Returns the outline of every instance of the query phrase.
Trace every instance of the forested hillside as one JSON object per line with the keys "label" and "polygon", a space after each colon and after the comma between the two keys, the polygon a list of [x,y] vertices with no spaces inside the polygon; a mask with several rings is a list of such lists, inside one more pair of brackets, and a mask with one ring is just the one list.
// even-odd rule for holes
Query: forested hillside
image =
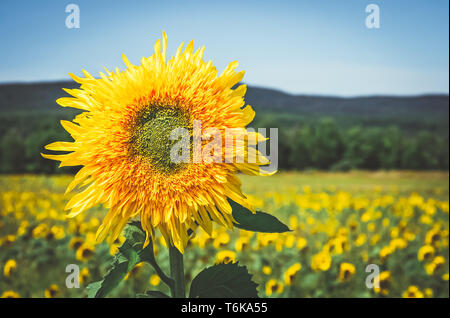
{"label": "forested hillside", "polygon": [[[257,115],[251,126],[255,128],[266,127],[277,127],[279,131],[279,170],[327,169],[338,170],[361,169],[433,169],[448,170],[449,162],[448,142],[449,138],[449,95],[401,96],[376,96],[345,98],[338,97],[294,95],[275,90],[249,86],[246,96],[246,102],[255,108]],[[78,84],[71,82],[56,82],[52,83],[6,84],[0,85],[0,133],[1,173],[39,172],[50,173],[59,171],[66,172],[70,170],[56,170],[55,163],[41,158],[39,154],[45,144],[58,140],[71,140],[59,123],[60,119],[71,119],[78,111],[59,107],[54,100],[67,94],[61,88],[77,88]]]}

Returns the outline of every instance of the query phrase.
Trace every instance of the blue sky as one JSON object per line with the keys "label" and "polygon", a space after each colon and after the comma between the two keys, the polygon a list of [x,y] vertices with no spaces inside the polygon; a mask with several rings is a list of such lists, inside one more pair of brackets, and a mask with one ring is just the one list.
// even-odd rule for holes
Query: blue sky
{"label": "blue sky", "polygon": [[[133,63],[138,63],[141,57],[152,55],[154,41],[160,37],[163,29],[168,35],[168,53],[172,56],[181,41],[195,40],[196,47],[206,45],[205,59],[210,60],[221,70],[231,61],[238,60],[242,69],[246,70],[245,83],[274,88],[293,93],[350,96],[358,95],[443,93],[448,94],[449,82],[449,2],[445,0],[380,0],[238,1],[103,1],[99,0],[39,1],[5,0],[0,5],[0,37],[2,45],[0,52],[0,82],[32,81],[69,79],[67,72],[81,74],[82,67],[95,75],[105,67],[124,69],[120,54],[125,53]],[[80,7],[80,29],[68,29],[65,25],[66,16],[65,7],[72,2]],[[371,2],[380,7],[380,29],[369,29],[365,27],[366,7]]]}

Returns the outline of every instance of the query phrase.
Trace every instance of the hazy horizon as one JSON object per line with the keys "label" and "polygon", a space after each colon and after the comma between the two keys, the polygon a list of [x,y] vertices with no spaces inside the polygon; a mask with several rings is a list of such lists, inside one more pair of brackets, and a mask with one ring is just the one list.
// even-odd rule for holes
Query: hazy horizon
{"label": "hazy horizon", "polygon": [[[313,94],[301,93],[294,93],[290,92],[277,88],[258,85],[251,84],[243,82],[240,84],[245,84],[249,87],[252,88],[270,90],[276,91],[285,94],[293,96],[308,96],[315,97],[338,98],[368,98],[387,97],[412,98],[416,97],[437,96],[445,96],[449,97],[450,95],[449,93],[435,93],[431,92],[429,93],[407,94],[379,94],[357,95],[347,96],[335,94],[325,94],[317,93]],[[71,79],[63,79],[59,80],[54,80],[32,81],[24,81],[4,82],[0,82],[0,86],[5,85],[32,85],[47,84],[68,83],[72,83],[77,84]],[[63,92],[62,88],[60,92]]]}

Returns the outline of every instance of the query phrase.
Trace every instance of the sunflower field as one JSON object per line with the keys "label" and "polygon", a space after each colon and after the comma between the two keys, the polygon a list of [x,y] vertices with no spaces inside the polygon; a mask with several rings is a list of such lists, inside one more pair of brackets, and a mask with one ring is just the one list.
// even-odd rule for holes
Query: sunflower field
{"label": "sunflower field", "polygon": [[[258,286],[258,297],[449,297],[449,194],[448,173],[428,172],[365,172],[331,173],[312,172],[307,173],[279,173],[269,178],[242,176],[243,190],[257,209],[270,212],[288,225],[291,231],[284,233],[255,233],[237,229],[227,230],[223,227],[214,227],[211,236],[198,227],[194,232],[187,246],[184,260],[186,281],[188,285],[202,268],[219,263],[244,263]],[[92,208],[74,218],[67,218],[64,208],[70,197],[64,193],[73,176],[0,175],[0,296],[7,297],[87,297],[87,285],[100,279],[108,270],[115,254],[125,239],[121,236],[112,243],[95,244],[95,233],[108,209],[101,206]],[[113,297],[134,297],[150,288],[167,293],[168,289],[148,264],[139,262],[108,296]],[[169,267],[169,255],[163,239],[157,235],[154,247],[157,261],[164,270]],[[68,273],[66,269],[69,264],[79,265],[79,288],[68,288],[66,284]],[[366,269],[372,264],[377,268],[378,285],[367,286],[367,277],[372,273]]]}

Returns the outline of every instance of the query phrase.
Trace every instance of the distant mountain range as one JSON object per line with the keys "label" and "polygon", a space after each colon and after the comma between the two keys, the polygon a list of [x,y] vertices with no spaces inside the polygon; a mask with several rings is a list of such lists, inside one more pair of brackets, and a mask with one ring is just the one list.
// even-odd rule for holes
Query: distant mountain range
{"label": "distant mountain range", "polygon": [[[439,121],[440,125],[448,123],[449,109],[449,95],[394,96],[338,97],[329,96],[297,95],[285,93],[278,90],[249,86],[246,95],[246,102],[254,107],[258,111],[278,115],[282,114],[304,116],[315,116],[346,117],[372,119],[380,119],[385,118],[402,120],[408,118],[418,121]],[[40,110],[52,110],[57,109],[56,99],[66,95],[60,88],[78,88],[78,83],[62,81],[60,82],[51,82],[15,84],[0,84],[0,112]]]}
{"label": "distant mountain range", "polygon": [[375,96],[353,97],[342,97],[311,95],[294,95],[285,93],[277,90],[257,87],[249,87],[246,95],[246,99],[248,103],[258,108],[269,110],[295,112],[324,113],[332,114],[345,113],[354,113],[371,115],[375,112],[391,112],[394,108],[396,112],[422,112],[426,114],[432,113],[447,114],[449,110],[449,95],[443,95],[398,96]]}

